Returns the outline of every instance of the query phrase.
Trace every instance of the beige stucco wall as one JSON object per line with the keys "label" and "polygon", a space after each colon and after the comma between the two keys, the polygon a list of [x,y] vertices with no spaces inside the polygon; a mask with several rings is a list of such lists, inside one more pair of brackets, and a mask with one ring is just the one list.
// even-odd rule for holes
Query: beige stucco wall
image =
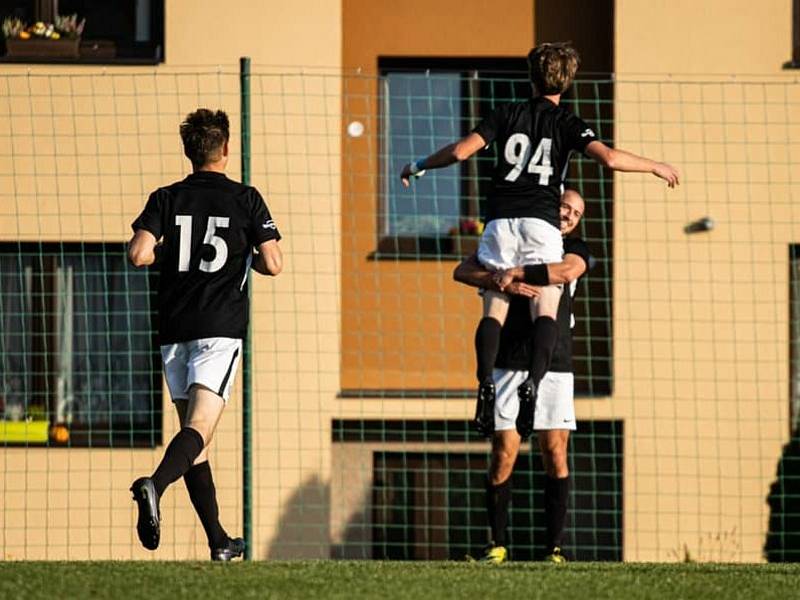
{"label": "beige stucco wall", "polygon": [[[222,107],[233,122],[229,176],[240,177],[238,57],[252,57],[252,183],[262,191],[282,232],[286,272],[278,279],[257,278],[253,290],[254,557],[306,554],[327,555],[327,496],[305,495],[306,512],[296,517],[297,489],[328,478],[331,404],[338,389],[339,323],[339,152],[341,19],[339,3],[326,1],[296,3],[232,0],[221,14],[219,5],[211,2],[166,2],[166,63],[155,67],[0,65],[0,135],[11,142],[0,153],[0,240],[123,240],[129,238],[129,225],[154,187],[183,177],[191,167],[182,156],[177,127],[183,115],[199,106]],[[0,558],[141,558],[178,559],[207,557],[206,539],[180,482],[171,488],[162,503],[164,521],[161,547],[155,554],[143,551],[135,537],[133,505],[127,488],[135,477],[152,471],[164,449],[151,450],[0,448]],[[231,534],[241,534],[241,377],[220,426],[211,455],[224,525]],[[165,393],[164,441],[178,428]],[[299,78],[279,74],[302,72],[314,74]]]}
{"label": "beige stucco wall", "polygon": [[[683,174],[683,186],[672,192],[643,175],[622,175],[615,179],[614,396],[577,402],[578,419],[625,419],[625,559],[675,560],[685,545],[699,558],[760,561],[768,514],[765,498],[788,433],[788,244],[799,238],[797,156],[790,145],[800,132],[794,108],[800,101],[800,88],[779,66],[790,57],[790,1],[618,2],[616,18],[616,143],[623,148],[676,162]],[[258,279],[254,288],[254,520],[257,557],[327,556],[329,539],[337,540],[362,499],[367,457],[330,452],[330,418],[466,418],[473,408],[470,400],[377,399],[335,400],[340,384],[341,120],[342,6],[337,2],[259,4],[235,0],[225,6],[230,19],[219,19],[217,4],[167,2],[166,64],[153,68],[0,65],[0,136],[13,142],[1,151],[0,208],[0,240],[123,240],[148,191],[187,172],[175,130],[182,115],[199,105],[222,106],[231,112],[233,127],[231,177],[239,177],[237,60],[242,53],[253,57],[253,183],[262,190],[285,236],[286,272],[275,280]],[[0,449],[0,558],[204,558],[204,538],[180,483],[165,497],[163,546],[156,555],[143,552],[136,541],[128,486],[132,478],[153,468],[161,450]],[[224,525],[233,533],[241,530],[241,386],[238,381],[212,453]],[[686,237],[683,224],[707,214],[718,222],[714,232]],[[461,347],[448,364],[469,365],[468,349]],[[399,34],[386,42],[393,53],[401,52]],[[167,411],[164,431],[175,431],[176,423]],[[86,524],[92,524],[91,545],[86,541]]]}
{"label": "beige stucco wall", "polygon": [[615,57],[617,73],[662,76],[668,74],[753,74],[761,76],[778,73],[782,64],[791,58],[791,26],[792,0],[766,0],[756,3],[743,0],[658,0],[643,2],[636,0],[616,0],[616,34]]}
{"label": "beige stucco wall", "polygon": [[[780,70],[791,54],[791,4],[790,0],[676,2],[620,0],[616,6],[616,142],[619,147],[672,162],[682,171],[682,186],[670,192],[654,179],[622,174],[615,177],[614,389],[613,412],[625,419],[625,557],[629,560],[675,560],[688,548],[692,556],[712,560],[761,561],[769,511],[766,500],[789,430],[788,245],[800,239],[800,223],[795,206],[800,196],[791,179],[800,162],[789,143],[799,126],[796,108],[800,94],[794,75]],[[686,223],[708,215],[718,224],[712,232],[687,236],[681,230]]]}
{"label": "beige stucco wall", "polygon": [[[671,561],[689,557],[700,560],[761,561],[769,514],[766,498],[789,433],[788,245],[800,238],[797,187],[792,175],[800,165],[790,143],[800,131],[795,108],[800,100],[795,74],[780,69],[791,53],[791,2],[785,0],[754,4],[743,1],[671,2],[644,3],[631,0],[616,3],[616,38],[615,143],[622,148],[675,163],[682,172],[682,187],[670,192],[652,177],[631,174],[615,176],[614,232],[614,391],[612,397],[577,400],[578,420],[619,418],[625,422],[624,481],[624,547],[626,560]],[[343,399],[340,416],[347,418],[466,419],[474,408],[471,399]],[[371,464],[346,443],[335,452],[333,530],[334,542],[348,538],[347,524],[359,524],[364,482],[352,473],[355,464],[366,478]],[[683,234],[683,225],[707,215],[718,223],[712,232],[690,236]],[[453,364],[471,364],[469,355],[454,342]],[[416,274],[434,266],[400,264]]]}

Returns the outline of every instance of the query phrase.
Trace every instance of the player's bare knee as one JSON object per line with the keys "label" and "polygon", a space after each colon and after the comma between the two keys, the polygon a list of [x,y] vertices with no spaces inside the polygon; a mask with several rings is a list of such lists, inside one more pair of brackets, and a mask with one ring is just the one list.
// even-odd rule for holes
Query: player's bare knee
{"label": "player's bare knee", "polygon": [[542,443],[541,448],[543,463],[548,476],[558,478],[562,478],[568,475],[567,449],[565,444],[559,442],[561,440],[546,440],[550,443]]}
{"label": "player's bare knee", "polygon": [[558,431],[546,431],[539,434],[539,444],[545,470],[550,477],[561,478],[568,476],[567,446],[568,438],[567,436]]}
{"label": "player's bare knee", "polygon": [[493,318],[502,324],[505,320],[509,309],[510,299],[507,295],[498,292],[490,291],[485,291],[483,301],[483,316]]}
{"label": "player's bare knee", "polygon": [[558,450],[554,452],[547,452],[543,451],[543,462],[547,475],[552,478],[562,478],[567,477],[569,473],[568,466],[567,455],[565,450]]}
{"label": "player's bare knee", "polygon": [[493,461],[489,474],[490,483],[493,485],[499,485],[509,479],[513,471],[513,462],[503,462]]}
{"label": "player's bare knee", "polygon": [[493,448],[490,472],[490,478],[493,485],[498,485],[510,477],[517,457],[518,452],[515,448],[500,444],[496,444]]}
{"label": "player's bare knee", "polygon": [[542,288],[539,297],[531,301],[531,313],[533,318],[540,317],[547,317],[556,319],[562,291],[562,286],[551,285]]}

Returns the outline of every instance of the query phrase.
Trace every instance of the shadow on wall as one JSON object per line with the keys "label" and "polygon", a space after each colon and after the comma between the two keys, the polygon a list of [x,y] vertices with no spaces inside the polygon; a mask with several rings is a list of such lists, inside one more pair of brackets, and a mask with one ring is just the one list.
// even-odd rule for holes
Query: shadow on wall
{"label": "shadow on wall", "polygon": [[266,544],[265,557],[271,559],[329,558],[330,518],[330,486],[317,476],[313,476],[296,489],[285,504],[275,536]]}
{"label": "shadow on wall", "polygon": [[770,509],[769,526],[764,550],[766,559],[770,562],[800,562],[800,436],[796,431],[790,442],[784,446],[782,455],[778,463],[776,481],[772,484],[767,499]]}
{"label": "shadow on wall", "polygon": [[324,482],[315,476],[310,478],[294,492],[285,505],[280,518],[278,530],[275,536],[267,542],[265,556],[269,559],[307,559],[311,558],[364,559],[372,558],[370,515],[371,505],[369,494],[365,495],[359,504],[359,508],[349,517],[340,539],[333,541],[330,529],[330,484]]}
{"label": "shadow on wall", "polygon": [[372,537],[373,533],[372,522],[372,502],[370,489],[363,495],[361,500],[358,504],[358,509],[349,516],[343,531],[337,538],[331,540],[330,553],[330,558],[355,560],[360,559],[373,559]]}

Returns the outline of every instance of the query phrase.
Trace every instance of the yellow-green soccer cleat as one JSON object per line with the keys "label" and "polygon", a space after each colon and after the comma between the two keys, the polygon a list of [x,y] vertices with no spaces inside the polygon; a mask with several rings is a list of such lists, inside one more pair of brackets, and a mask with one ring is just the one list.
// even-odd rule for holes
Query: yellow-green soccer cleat
{"label": "yellow-green soccer cleat", "polygon": [[552,550],[550,553],[546,555],[544,561],[559,564],[563,564],[567,562],[567,559],[562,552],[561,548],[556,546]]}
{"label": "yellow-green soccer cleat", "polygon": [[507,549],[503,546],[497,546],[490,544],[484,549],[483,556],[479,558],[476,562],[486,564],[500,565],[508,560],[508,554]]}

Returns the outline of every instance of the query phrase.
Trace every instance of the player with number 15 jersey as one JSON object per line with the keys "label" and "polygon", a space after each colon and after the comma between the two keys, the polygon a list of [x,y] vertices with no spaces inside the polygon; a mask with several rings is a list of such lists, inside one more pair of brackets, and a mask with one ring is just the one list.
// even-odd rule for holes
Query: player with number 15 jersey
{"label": "player with number 15 jersey", "polygon": [[132,224],[134,235],[129,244],[129,260],[137,267],[160,263],[159,305],[159,330],[165,377],[182,429],[173,437],[153,475],[136,479],[130,488],[138,508],[137,532],[144,547],[154,551],[160,544],[160,501],[168,486],[183,476],[193,505],[206,532],[212,560],[227,561],[242,555],[245,549],[243,538],[230,538],[219,521],[219,509],[207,451],[231,391],[248,324],[249,304],[247,285],[249,268],[265,275],[278,275],[282,269],[282,255],[277,243],[281,237],[260,194],[253,188],[228,179],[225,174],[228,158],[229,121],[225,112],[199,109],[188,115],[180,127],[185,154],[192,164],[193,172],[181,181],[156,190],[150,196],[142,213]]}
{"label": "player with number 15 jersey", "polygon": [[243,338],[247,330],[248,307],[247,276],[253,258],[252,249],[269,240],[280,240],[281,236],[262,197],[256,189],[228,179],[224,173],[200,170],[188,175],[185,179],[152,192],[143,212],[133,224],[134,230],[143,229],[151,232],[156,239],[163,238],[160,266],[159,303],[161,345],[209,337]]}

